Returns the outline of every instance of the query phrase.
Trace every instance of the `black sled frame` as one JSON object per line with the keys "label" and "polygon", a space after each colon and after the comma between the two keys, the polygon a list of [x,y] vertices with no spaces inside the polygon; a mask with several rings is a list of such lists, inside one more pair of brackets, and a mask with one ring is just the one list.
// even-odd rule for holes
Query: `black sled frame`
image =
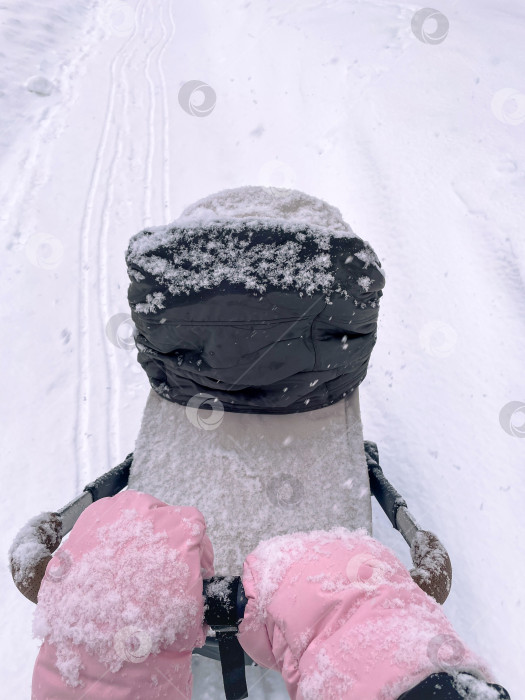
{"label": "black sled frame", "polygon": [[[401,533],[410,548],[414,568],[410,572],[412,577],[419,586],[441,604],[446,600],[451,587],[452,571],[450,557],[436,535],[420,528],[409,511],[406,502],[385,476],[379,462],[377,444],[365,440],[364,447],[368,469],[371,491],[395,529]],[[213,631],[207,638],[203,647],[196,649],[192,652],[221,662],[226,700],[241,700],[248,697],[245,670],[245,666],[257,665],[243,650],[237,638],[238,627],[243,617],[247,601],[240,576],[207,578],[203,583],[203,593],[205,600],[205,621]],[[81,513],[96,500],[115,495],[127,486],[134,453],[130,453],[123,462],[86,486],[81,494],[55,513],[57,528],[57,540],[49,551],[54,551],[59,545],[63,537],[70,532]],[[49,558],[41,562],[35,574],[37,591]],[[18,584],[20,591],[36,603],[35,584],[30,593]],[[212,585],[227,578],[228,594],[225,601],[224,586]],[[214,592],[220,590],[220,595]]]}

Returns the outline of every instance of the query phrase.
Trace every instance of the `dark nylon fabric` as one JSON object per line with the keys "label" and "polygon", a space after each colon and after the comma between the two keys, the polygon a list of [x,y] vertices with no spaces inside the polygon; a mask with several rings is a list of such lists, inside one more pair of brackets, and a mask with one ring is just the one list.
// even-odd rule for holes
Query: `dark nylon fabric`
{"label": "dark nylon fabric", "polygon": [[[362,239],[329,236],[330,269],[334,277],[333,287],[345,290],[347,294],[317,290],[311,294],[269,285],[264,293],[246,289],[245,284],[223,281],[215,288],[174,295],[167,293],[165,284],[132,259],[129,248],[126,256],[131,283],[127,294],[137,332],[138,360],[149,377],[151,386],[165,399],[184,405],[199,393],[210,395],[221,401],[225,411],[252,413],[292,413],[318,409],[336,402],[355,389],[365,378],[371,352],[376,340],[378,305],[385,279],[377,267],[354,255],[370,248]],[[252,245],[291,239],[293,234],[276,226],[262,230],[244,232]],[[163,308],[146,313],[137,311],[134,305],[145,303],[146,297],[160,291],[166,296]],[[177,263],[177,249],[176,245],[156,248],[154,254]],[[364,275],[371,280],[367,292],[356,281]],[[306,240],[303,252],[306,256],[313,251]],[[132,275],[132,271],[140,272],[139,281]],[[134,237],[151,235],[147,230]]]}

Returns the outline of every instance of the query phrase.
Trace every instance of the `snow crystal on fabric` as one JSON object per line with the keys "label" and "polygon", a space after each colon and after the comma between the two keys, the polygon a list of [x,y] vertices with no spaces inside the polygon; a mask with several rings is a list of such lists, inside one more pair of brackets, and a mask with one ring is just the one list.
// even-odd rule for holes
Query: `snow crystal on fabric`
{"label": "snow crystal on fabric", "polygon": [[230,589],[230,584],[234,581],[234,576],[227,576],[223,578],[215,580],[207,585],[207,596],[219,601],[220,601],[224,608],[228,610],[231,608],[232,604],[229,597]]}
{"label": "snow crystal on fabric", "polygon": [[[335,667],[332,659],[328,654],[325,649],[321,649],[316,657],[317,668],[310,674],[301,678],[298,687],[304,700],[317,700],[321,698],[328,700],[339,700],[351,691],[354,682],[350,675],[346,674]],[[330,685],[335,683],[337,684],[337,695],[333,694],[330,690]]]}
{"label": "snow crystal on fabric", "polygon": [[128,275],[136,281],[139,282],[144,280],[145,276],[137,270],[135,270],[132,268],[128,268]]}
{"label": "snow crystal on fabric", "polygon": [[[126,630],[136,629],[141,648],[141,654],[156,653],[178,639],[187,637],[198,612],[196,602],[186,595],[185,586],[189,576],[189,566],[180,559],[178,551],[167,544],[168,537],[166,532],[155,533],[152,520],[139,519],[135,510],[125,510],[116,522],[100,527],[97,533],[98,545],[73,564],[67,575],[59,581],[43,580],[33,624],[34,635],[56,645],[58,669],[66,681],[73,686],[81,685],[79,678],[81,659],[78,645],[82,645],[115,673],[121,668],[125,658],[118,646],[126,641],[120,638]],[[151,599],[151,590],[156,590],[154,606]]]}
{"label": "snow crystal on fabric", "polygon": [[[295,235],[295,240],[277,240],[273,243],[268,242],[251,244],[252,232],[276,228],[280,224],[272,220],[250,219],[237,222],[207,222],[197,226],[193,225],[183,226],[177,223],[154,232],[148,229],[131,238],[127,256],[128,266],[135,265],[143,272],[148,273],[173,296],[216,287],[222,282],[227,281],[233,284],[243,284],[247,289],[263,293],[269,285],[284,289],[292,288],[311,294],[316,290],[329,291],[335,282],[329,253],[330,241],[329,234],[321,229],[305,231],[304,225],[285,225],[281,229]],[[162,307],[163,295],[157,301],[155,293],[143,304],[136,305],[136,310],[148,313]],[[316,252],[312,255],[307,252],[306,243],[314,244]]]}
{"label": "snow crystal on fabric", "polygon": [[[456,674],[458,670],[482,674],[483,663],[462,644],[439,607],[419,590],[412,581],[393,576],[381,590],[377,588],[356,602],[346,615],[337,619],[333,624],[324,626],[322,633],[310,648],[315,663],[305,664],[299,687],[305,700],[313,700],[321,696],[328,699],[342,698],[357,680],[362,684],[364,676],[385,664],[396,667],[401,674],[396,682],[386,684],[378,696],[382,700],[392,700],[427,676],[443,670]],[[458,688],[482,688],[482,682],[464,674],[463,685],[458,684]],[[355,659],[363,659],[363,664],[349,672]],[[447,665],[447,655],[451,651],[446,646],[452,642],[451,666]],[[484,700],[495,695],[479,695]],[[395,596],[402,591],[403,600]]]}
{"label": "snow crystal on fabric", "polygon": [[362,276],[358,278],[357,282],[367,293],[373,281],[370,277],[366,276]]}
{"label": "snow crystal on fabric", "polygon": [[[248,568],[252,622],[244,631],[257,631],[262,626],[285,678],[290,685],[298,683],[299,695],[306,700],[338,700],[349,695],[363,698],[365,689],[377,700],[392,700],[432,673],[451,668],[454,672],[471,673],[483,677],[485,670],[484,663],[464,647],[438,605],[415,584],[406,570],[392,552],[362,531],[350,533],[343,528],[336,528],[329,532],[299,533],[264,541],[248,559]],[[299,599],[305,603],[302,616]],[[370,569],[372,573],[368,578],[364,569]]]}
{"label": "snow crystal on fabric", "polygon": [[499,693],[496,689],[488,687],[485,682],[469,674],[459,673],[455,680],[455,687],[459,694],[463,698],[474,698],[477,700],[496,700],[500,697]]}
{"label": "snow crystal on fabric", "polygon": [[[262,624],[266,617],[267,608],[285,576],[292,565],[301,559],[309,561],[318,559],[321,549],[325,544],[339,540],[350,550],[363,540],[367,541],[371,547],[375,547],[375,543],[363,527],[352,532],[343,527],[336,527],[328,531],[321,531],[301,532],[279,536],[260,542],[253,553],[253,558],[250,562],[256,584],[256,603],[257,607],[256,624]],[[340,581],[324,582],[323,587],[333,591],[341,587],[356,586],[355,582],[349,582],[348,578],[342,577]]]}
{"label": "snow crystal on fabric", "polygon": [[367,269],[371,264],[380,270],[379,260],[374,251],[370,247],[366,247],[359,251],[354,255],[360,260],[365,263],[364,268]]}
{"label": "snow crystal on fabric", "polygon": [[154,312],[158,309],[162,309],[166,307],[164,306],[165,296],[160,292],[154,292],[156,293],[146,295],[146,302],[140,303],[135,304],[135,311],[142,313],[150,313]]}
{"label": "snow crystal on fabric", "polygon": [[[243,284],[246,289],[263,294],[270,284],[280,289],[293,289],[310,295],[319,290],[325,293],[338,292],[347,297],[349,292],[334,283],[334,262],[330,257],[331,241],[337,238],[357,238],[338,210],[324,201],[296,190],[287,190],[276,197],[273,188],[257,187],[242,187],[213,194],[187,207],[179,218],[167,226],[150,227],[131,238],[126,257],[130,279],[140,283],[148,273],[168,293],[174,296],[216,287],[222,283]],[[367,267],[372,263],[383,276],[379,260],[367,243],[363,242],[365,247],[356,255]],[[152,313],[162,306],[152,296],[134,307],[135,312]],[[274,231],[274,238],[253,242],[254,232]]]}
{"label": "snow crystal on fabric", "polygon": [[202,530],[202,526],[197,522],[193,522],[188,518],[182,518],[182,525],[186,527],[190,532],[191,535],[195,537],[201,534]]}

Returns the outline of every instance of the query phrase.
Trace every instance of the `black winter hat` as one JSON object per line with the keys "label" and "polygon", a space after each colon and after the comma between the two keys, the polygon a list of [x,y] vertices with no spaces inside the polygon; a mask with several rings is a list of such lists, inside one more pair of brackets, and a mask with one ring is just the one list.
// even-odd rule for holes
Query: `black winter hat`
{"label": "black winter hat", "polygon": [[364,379],[376,336],[378,305],[385,279],[379,260],[369,244],[354,234],[337,209],[303,192],[265,187],[243,187],[215,193],[186,208],[180,218],[166,227],[147,228],[131,238],[126,256],[130,281],[128,297],[137,331],[138,360],[147,373],[152,387],[164,398],[184,405],[197,394],[207,394],[221,400],[225,411],[268,413],[292,413],[320,408],[340,400]]}

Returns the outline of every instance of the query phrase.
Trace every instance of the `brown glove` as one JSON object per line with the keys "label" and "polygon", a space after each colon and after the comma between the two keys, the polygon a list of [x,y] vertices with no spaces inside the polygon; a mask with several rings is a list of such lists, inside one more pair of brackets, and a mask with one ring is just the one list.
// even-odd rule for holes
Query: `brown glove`
{"label": "brown glove", "polygon": [[452,568],[450,559],[447,552],[436,536],[428,531],[419,531],[416,535],[411,547],[412,560],[415,566],[410,572],[412,579],[417,583],[419,587],[441,604],[446,600],[450,591],[452,579]]}
{"label": "brown glove", "polygon": [[56,513],[44,512],[30,520],[17,535],[9,551],[9,560],[11,573],[15,584],[25,597],[36,604],[40,585],[53,552],[57,549],[61,541],[61,519]]}

